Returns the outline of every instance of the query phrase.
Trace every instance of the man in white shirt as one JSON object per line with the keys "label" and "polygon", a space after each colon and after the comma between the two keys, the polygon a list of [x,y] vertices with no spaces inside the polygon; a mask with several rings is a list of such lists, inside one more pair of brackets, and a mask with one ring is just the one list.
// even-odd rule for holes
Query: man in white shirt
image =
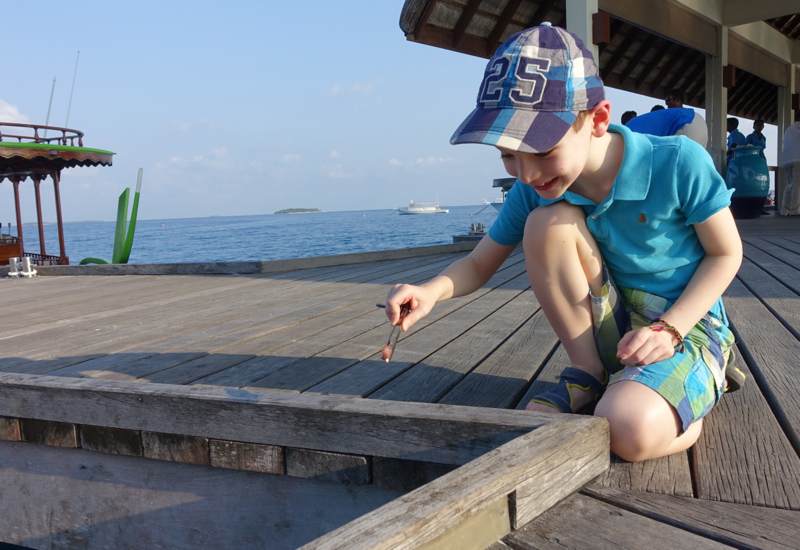
{"label": "man in white shirt", "polygon": [[800,215],[800,110],[795,112],[794,123],[787,128],[783,140],[783,149],[781,157],[781,166],[786,177],[786,184],[781,205],[781,215],[786,216]]}

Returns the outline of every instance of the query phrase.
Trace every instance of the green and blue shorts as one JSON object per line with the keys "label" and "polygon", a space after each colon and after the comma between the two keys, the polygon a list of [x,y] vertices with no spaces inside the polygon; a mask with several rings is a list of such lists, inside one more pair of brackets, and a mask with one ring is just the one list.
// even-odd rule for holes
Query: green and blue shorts
{"label": "green and blue shorts", "polygon": [[646,366],[623,366],[616,356],[618,343],[624,334],[632,330],[647,326],[671,307],[674,303],[664,298],[639,290],[616,286],[606,270],[604,286],[599,296],[592,296],[592,303],[595,341],[602,361],[610,376],[609,385],[624,380],[639,382],[655,390],[676,409],[681,419],[684,431],[694,422],[704,417],[719,401],[725,390],[725,370],[734,360],[733,348],[734,337],[727,325],[727,317],[720,300],[684,337],[685,351],[676,351],[672,357]]}

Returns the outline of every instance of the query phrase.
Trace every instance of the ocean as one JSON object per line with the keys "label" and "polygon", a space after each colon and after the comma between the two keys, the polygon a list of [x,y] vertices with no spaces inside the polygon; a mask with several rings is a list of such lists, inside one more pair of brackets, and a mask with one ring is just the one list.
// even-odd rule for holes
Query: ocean
{"label": "ocean", "polygon": [[[451,211],[447,214],[425,215],[401,215],[395,210],[380,210],[195,218],[138,221],[129,263],[217,262],[222,261],[263,261],[415,247],[453,243],[452,236],[469,232],[470,224],[481,222],[487,229],[498,216],[493,206],[476,205],[472,206],[441,207]],[[111,260],[116,222],[86,222],[64,224],[65,249],[71,264],[78,264],[83,258],[92,257]],[[23,234],[26,252],[40,252],[37,225],[23,225]],[[58,255],[59,251],[56,224],[45,225],[46,253]]]}

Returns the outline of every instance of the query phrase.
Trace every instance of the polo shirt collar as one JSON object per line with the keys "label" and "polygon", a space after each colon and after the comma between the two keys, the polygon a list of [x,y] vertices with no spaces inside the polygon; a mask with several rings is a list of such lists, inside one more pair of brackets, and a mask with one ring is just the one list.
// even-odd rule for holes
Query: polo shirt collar
{"label": "polo shirt collar", "polygon": [[[624,150],[622,164],[613,184],[609,199],[614,200],[644,200],[648,193],[652,177],[653,147],[649,139],[640,134],[636,134],[623,125],[610,124],[609,132],[621,134],[624,139]],[[539,204],[546,205],[554,203],[560,200],[567,200],[570,204],[592,206],[593,202],[582,196],[567,190],[562,196],[555,199],[541,199]]]}
{"label": "polo shirt collar", "polygon": [[651,141],[646,137],[640,134],[636,134],[624,126],[613,124],[608,127],[610,132],[621,134],[624,139],[624,154],[622,164],[614,182],[611,194],[614,200],[644,200],[648,193],[652,178],[653,148]]}

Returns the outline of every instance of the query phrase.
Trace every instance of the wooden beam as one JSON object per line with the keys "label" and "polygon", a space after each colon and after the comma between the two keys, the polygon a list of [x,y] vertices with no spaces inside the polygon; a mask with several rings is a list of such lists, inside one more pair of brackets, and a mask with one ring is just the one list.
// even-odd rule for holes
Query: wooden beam
{"label": "wooden beam", "polygon": [[[545,17],[547,13],[553,6],[556,2],[556,0],[542,0],[539,4],[539,6],[533,15],[529,23],[529,26],[539,26],[543,22]],[[551,22],[555,24],[558,24],[558,22]]]}
{"label": "wooden beam", "polygon": [[663,81],[668,75],[679,61],[683,60],[683,47],[676,44],[676,46],[673,50],[673,55],[664,65],[655,78],[650,84],[650,94],[654,93],[656,89],[660,87]]}
{"label": "wooden beam", "polygon": [[626,67],[619,76],[619,85],[622,86],[632,72],[651,49],[660,41],[657,37],[648,44],[647,36],[643,40],[642,45],[636,53],[631,59]]}
{"label": "wooden beam", "polygon": [[306,395],[203,386],[178,386],[0,373],[0,416],[149,431],[162,433],[344,453],[461,465],[521,435],[561,418],[553,415],[458,406],[400,402],[318,395]]}
{"label": "wooden beam", "polygon": [[777,88],[768,83],[764,83],[763,90],[756,103],[746,111],[746,117],[752,120],[759,118],[765,118],[764,113],[767,113],[770,105],[777,105]]}
{"label": "wooden beam", "polygon": [[516,12],[522,0],[509,0],[499,17],[487,40],[486,47],[486,57],[491,57],[494,53],[500,44],[500,40],[506,29]]}
{"label": "wooden beam", "polygon": [[770,53],[755,46],[749,41],[734,32],[729,32],[728,64],[750,72],[772,83],[784,86],[788,85],[786,70],[786,63],[778,59]]}
{"label": "wooden beam", "polygon": [[[608,425],[605,419],[584,417],[553,423],[532,433],[524,435],[438,479],[304,546],[302,550],[324,550],[343,549],[354,550],[377,549],[448,548],[443,545],[429,545],[446,540],[445,536],[479,515],[482,510],[495,509],[497,517],[507,512],[511,517],[506,529],[515,529],[543,512],[607,469],[609,464]],[[452,548],[479,550],[491,545],[504,530],[492,529],[488,531],[494,540],[481,538],[480,530],[466,527],[473,540],[463,540]]]}
{"label": "wooden beam", "polygon": [[745,104],[742,111],[746,118],[752,118],[751,114],[761,101],[762,101],[771,93],[776,93],[776,88],[771,84],[767,82],[761,82],[758,92],[753,96],[752,100]]}
{"label": "wooden beam", "polygon": [[598,0],[600,9],[608,12],[612,15],[645,29],[711,55],[717,55],[716,28],[714,24],[703,19],[684,7],[667,0],[649,0],[645,2],[639,2],[628,0]]}
{"label": "wooden beam", "polygon": [[728,104],[728,111],[735,111],[741,103],[750,98],[750,91],[754,82],[757,78],[750,73],[743,70],[741,76],[739,76],[736,87],[729,91]]}
{"label": "wooden beam", "polygon": [[736,67],[732,65],[726,65],[723,69],[723,81],[722,85],[726,88],[730,88],[735,87],[736,83]]}
{"label": "wooden beam", "polygon": [[444,49],[455,51],[478,57],[488,58],[492,56],[486,54],[486,42],[482,39],[469,35],[465,35],[462,39],[458,50],[454,49],[452,45],[453,41],[452,31],[431,25],[427,25],[415,36],[415,41]]}
{"label": "wooden beam", "polygon": [[603,71],[602,78],[605,78],[612,73],[614,68],[637,39],[639,37],[640,31],[633,27],[629,27],[629,33],[619,46],[617,46],[612,57],[605,66]]}
{"label": "wooden beam", "polygon": [[[675,89],[682,79],[685,79],[687,71],[694,63],[698,61],[697,56],[692,54],[695,52],[687,52],[682,61],[674,70],[674,74],[672,78],[664,88],[664,93],[668,93],[670,90]],[[705,57],[701,55],[699,61],[705,69]]]}
{"label": "wooden beam", "polygon": [[639,89],[646,79],[648,75],[652,72],[665,55],[666,57],[678,46],[660,37],[656,39],[657,49],[665,53],[663,55],[655,54],[649,63],[645,67],[635,83],[635,88]]}
{"label": "wooden beam", "polygon": [[723,13],[721,23],[726,26],[735,26],[747,23],[762,21],[796,13],[799,8],[796,0],[771,0],[768,2],[754,2],[751,0],[726,0],[722,4]]}
{"label": "wooden beam", "polygon": [[457,49],[462,39],[469,24],[478,10],[482,0],[470,0],[463,10],[453,30],[453,48]]}
{"label": "wooden beam", "polygon": [[599,11],[592,15],[592,37],[594,45],[604,45],[611,42],[610,14],[603,11]]}
{"label": "wooden beam", "polygon": [[439,0],[428,0],[428,3],[421,17],[417,21],[416,25],[413,32],[414,35],[418,35],[423,28],[424,28],[432,13],[434,8]]}
{"label": "wooden beam", "polygon": [[[690,84],[689,86],[684,88],[685,100],[686,104],[691,104],[694,97],[696,96],[698,91],[702,90],[705,85],[705,78],[700,78],[705,72],[706,68],[705,59],[703,59],[694,72],[689,76],[687,80]],[[699,83],[699,87],[696,87]],[[697,88],[697,91],[693,91]]]}

